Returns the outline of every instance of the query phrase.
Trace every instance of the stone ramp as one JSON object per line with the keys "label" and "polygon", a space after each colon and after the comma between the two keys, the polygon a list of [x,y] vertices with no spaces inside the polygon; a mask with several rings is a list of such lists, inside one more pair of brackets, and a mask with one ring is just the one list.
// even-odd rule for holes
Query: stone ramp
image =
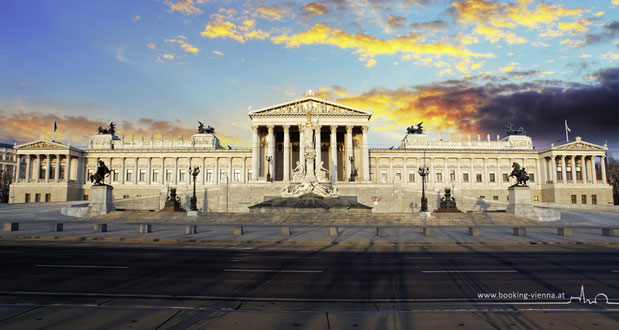
{"label": "stone ramp", "polygon": [[267,224],[276,225],[280,224],[301,225],[340,225],[363,226],[418,225],[460,225],[464,226],[475,225],[534,225],[542,223],[508,213],[500,212],[437,213],[432,214],[432,218],[424,219],[415,214],[409,213],[397,213],[377,214],[373,213],[365,214],[301,214],[297,213],[273,214],[225,213],[209,212],[196,217],[188,217],[185,212],[172,212],[118,211],[92,219],[102,221],[114,220],[119,221],[177,222],[187,222],[233,224]]}

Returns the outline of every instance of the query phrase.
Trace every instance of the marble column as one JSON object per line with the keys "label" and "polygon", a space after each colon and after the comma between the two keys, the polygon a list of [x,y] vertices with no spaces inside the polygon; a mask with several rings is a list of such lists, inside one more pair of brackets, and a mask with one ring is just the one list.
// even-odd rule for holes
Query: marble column
{"label": "marble column", "polygon": [[595,159],[598,157],[594,156],[591,156],[591,169],[592,179],[592,183],[597,183],[597,175],[595,167]]}
{"label": "marble column", "polygon": [[[274,181],[275,177],[275,165],[276,161],[275,156],[275,149],[276,143],[274,133],[274,125],[269,125],[267,126],[268,130],[268,136],[267,134],[268,143],[268,156],[271,157],[271,161],[268,163],[270,175],[271,175],[271,181]],[[228,176],[230,175],[228,172]]]}
{"label": "marble column", "polygon": [[331,179],[332,183],[337,181],[337,173],[338,169],[337,162],[337,127],[338,126],[334,125],[329,127],[331,131],[330,136],[330,148],[331,156],[330,154],[331,162],[330,167]]}
{"label": "marble column", "polygon": [[251,180],[254,181],[258,181],[259,173],[259,154],[260,143],[258,133],[258,126],[252,126],[252,176]]}
{"label": "marble column", "polygon": [[407,161],[407,157],[403,157],[403,165],[401,182],[404,183],[408,183],[408,174]]}
{"label": "marble column", "polygon": [[321,125],[320,127],[319,125],[315,127],[315,153],[316,151],[315,160],[315,171],[318,172],[320,168],[322,159],[321,158]]}
{"label": "marble column", "polygon": [[186,180],[186,184],[189,185],[191,184],[191,180],[193,179],[191,176],[192,166],[192,162],[191,164],[192,158],[190,157],[188,157],[188,167]]}
{"label": "marble column", "polygon": [[601,168],[601,172],[602,182],[605,184],[607,184],[606,171],[606,156],[603,156],[602,155],[600,164]]}
{"label": "marble column", "polygon": [[174,185],[177,185],[178,183],[178,157],[175,157],[174,160],[174,176],[173,181]]}
{"label": "marble column", "polygon": [[242,183],[245,183],[246,181],[246,163],[247,159],[248,158],[244,157],[242,159],[242,166],[240,179]]}
{"label": "marble column", "polygon": [[219,175],[220,177],[219,168],[219,157],[215,157],[215,161],[214,178],[214,183],[216,186],[219,182]]}
{"label": "marble column", "polygon": [[290,125],[285,125],[283,126],[284,136],[283,159],[283,181],[287,183],[290,179]]}
{"label": "marble column", "polygon": [[557,171],[557,166],[556,157],[555,155],[551,155],[551,162],[550,164],[551,166],[552,180],[554,184],[558,184]]}
{"label": "marble column", "polygon": [[166,176],[165,169],[165,157],[161,157],[160,171],[159,175],[161,176],[159,178],[161,186],[162,185],[164,185],[165,179],[165,174]]}
{"label": "marble column", "polygon": [[145,182],[149,185],[151,184],[152,168],[151,170],[152,162],[152,157],[148,157],[147,174],[146,172],[147,179],[146,177],[147,182]]}
{"label": "marble column", "polygon": [[299,125],[299,161],[302,166],[306,169],[305,156],[305,139],[304,130],[302,125]]}
{"label": "marble column", "polygon": [[125,157],[121,157],[121,161],[120,178],[120,183],[121,185],[125,183],[126,174],[125,171]]}
{"label": "marble column", "polygon": [[35,179],[35,183],[36,181],[37,183],[40,178],[41,162],[41,155],[37,154],[36,157]]}
{"label": "marble column", "polygon": [[572,166],[571,170],[572,174],[572,183],[575,184],[576,184],[577,180],[576,175],[576,156],[572,155],[571,158]]}
{"label": "marble column", "polygon": [[538,158],[535,159],[536,169],[537,174],[536,172],[535,174],[536,176],[535,181],[536,179],[536,184],[541,184],[542,177],[541,172],[541,165]]}
{"label": "marble column", "polygon": [[346,127],[346,144],[345,161],[347,165],[346,167],[347,169],[346,174],[347,172],[348,179],[352,176],[353,172],[353,166],[355,166],[355,162],[351,163],[349,158],[354,155],[353,151],[352,134],[353,126],[349,125],[347,126]]}
{"label": "marble column", "polygon": [[27,183],[28,182],[31,180],[31,174],[32,170],[31,165],[32,160],[31,159],[31,155],[27,155],[26,162],[26,173],[25,177]]}
{"label": "marble column", "polygon": [[21,160],[22,156],[21,155],[17,155],[16,158],[17,164],[16,162],[16,167],[14,175],[15,175],[14,180],[14,182],[19,182],[20,178],[21,166]]}
{"label": "marble column", "polygon": [[362,158],[360,162],[363,172],[363,182],[370,182],[370,165],[369,156],[368,133],[368,126],[362,126],[362,142],[361,146],[362,150]]}
{"label": "marble column", "polygon": [[202,160],[201,177],[201,182],[202,184],[206,184],[207,182],[207,174],[206,161],[206,157],[203,157]]}
{"label": "marble column", "polygon": [[51,156],[52,155],[48,154],[46,156],[46,165],[45,178],[45,182],[48,182],[50,178],[51,172]]}
{"label": "marble column", "polygon": [[56,168],[54,174],[54,180],[57,184],[59,182],[60,178],[60,171],[61,163],[60,159],[61,155],[57,154],[56,155]]}
{"label": "marble column", "polygon": [[566,174],[567,173],[566,168],[566,158],[563,154],[561,157],[562,167],[562,183],[567,183],[567,179]]}
{"label": "marble column", "polygon": [[65,182],[69,182],[71,177],[71,155],[67,155],[66,159],[65,172]]}

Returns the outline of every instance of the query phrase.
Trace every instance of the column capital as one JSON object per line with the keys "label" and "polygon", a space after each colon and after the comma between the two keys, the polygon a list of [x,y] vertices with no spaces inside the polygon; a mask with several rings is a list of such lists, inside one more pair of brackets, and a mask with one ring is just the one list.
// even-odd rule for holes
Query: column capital
{"label": "column capital", "polygon": [[282,126],[284,130],[284,132],[289,132],[290,126],[291,125],[286,124],[288,125],[284,125]]}
{"label": "column capital", "polygon": [[347,131],[351,131],[352,130],[354,126],[352,125],[347,125],[346,128]]}
{"label": "column capital", "polygon": [[365,135],[368,131],[369,129],[369,126],[366,125],[362,125],[364,126],[361,126],[362,131]]}
{"label": "column capital", "polygon": [[332,133],[337,131],[338,125],[332,125],[331,124],[330,129]]}
{"label": "column capital", "polygon": [[254,133],[258,133],[257,132],[259,128],[259,125],[252,125],[252,130]]}

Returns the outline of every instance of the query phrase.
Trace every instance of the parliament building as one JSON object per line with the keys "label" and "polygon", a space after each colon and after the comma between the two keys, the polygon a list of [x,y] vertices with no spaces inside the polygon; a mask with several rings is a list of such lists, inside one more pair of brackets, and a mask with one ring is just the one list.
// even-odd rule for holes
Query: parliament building
{"label": "parliament building", "polygon": [[294,168],[305,163],[306,131],[299,127],[309,119],[313,125],[313,145],[315,149],[315,168],[324,170],[329,184],[338,186],[340,196],[352,196],[362,203],[373,207],[373,212],[418,212],[422,183],[417,169],[426,165],[429,169],[425,187],[430,209],[435,209],[445,188],[451,188],[461,210],[505,210],[508,197],[507,188],[516,182],[510,175],[514,161],[527,169],[533,203],[544,203],[612,205],[612,190],[606,179],[605,164],[606,147],[587,142],[578,137],[572,142],[553,146],[545,150],[535,150],[530,136],[518,135],[456,139],[452,138],[433,140],[423,133],[403,134],[399,147],[374,149],[368,147],[368,134],[372,112],[317,98],[309,93],[303,98],[248,112],[252,129],[252,148],[222,148],[215,133],[197,133],[189,138],[119,137],[113,134],[98,134],[91,137],[87,148],[83,149],[44,139],[15,146],[18,162],[9,198],[11,203],[88,200],[91,186],[89,178],[96,171],[98,161],[102,160],[112,172],[104,181],[113,186],[114,199],[134,201],[136,208],[157,210],[162,207],[170,187],[176,188],[184,204],[188,202],[193,186],[190,168],[198,167],[200,172],[196,179],[198,205],[203,211],[222,212],[248,212],[248,207],[272,197],[281,196],[282,189],[293,181]]}

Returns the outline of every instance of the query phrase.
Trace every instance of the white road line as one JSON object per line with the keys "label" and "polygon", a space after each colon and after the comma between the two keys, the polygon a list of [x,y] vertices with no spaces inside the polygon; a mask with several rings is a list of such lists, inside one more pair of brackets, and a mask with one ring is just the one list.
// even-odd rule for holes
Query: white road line
{"label": "white road line", "polygon": [[250,272],[271,273],[322,273],[322,271],[320,270],[272,270],[252,269],[224,269],[225,272]]}
{"label": "white road line", "polygon": [[516,273],[519,271],[513,270],[429,270],[425,271],[420,271],[423,273]]}
{"label": "white road line", "polygon": [[127,269],[130,267],[124,266],[106,266],[86,265],[34,265],[35,267],[39,267],[60,268],[100,268],[119,269]]}

